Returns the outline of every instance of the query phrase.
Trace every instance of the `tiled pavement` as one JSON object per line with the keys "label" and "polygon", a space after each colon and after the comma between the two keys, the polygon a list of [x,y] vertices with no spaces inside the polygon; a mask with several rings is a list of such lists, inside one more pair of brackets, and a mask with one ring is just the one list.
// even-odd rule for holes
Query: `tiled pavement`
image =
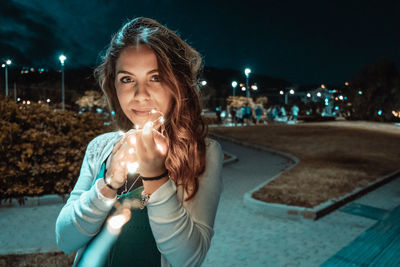
{"label": "tiled pavement", "polygon": [[[239,157],[239,162],[225,166],[223,170],[224,188],[219,207],[215,224],[215,233],[210,250],[202,266],[317,266],[326,261],[376,223],[375,219],[365,217],[337,210],[317,221],[282,219],[252,212],[245,208],[242,201],[243,194],[288,167],[290,163],[279,156],[233,144],[225,141],[220,141],[223,149]],[[55,241],[54,232],[54,225],[62,204],[31,207],[9,208],[0,208],[0,255],[15,253],[25,253],[58,251]],[[400,204],[400,179],[396,179],[390,183],[353,202],[389,211]]]}

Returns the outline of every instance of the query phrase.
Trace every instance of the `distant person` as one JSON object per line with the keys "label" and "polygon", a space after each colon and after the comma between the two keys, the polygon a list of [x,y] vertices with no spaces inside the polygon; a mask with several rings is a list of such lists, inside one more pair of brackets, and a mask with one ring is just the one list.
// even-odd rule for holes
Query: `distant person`
{"label": "distant person", "polygon": [[259,124],[261,117],[263,109],[262,108],[260,105],[257,105],[255,112],[256,114],[256,123]]}
{"label": "distant person", "polygon": [[297,121],[298,118],[299,108],[298,106],[294,104],[291,109],[292,115],[292,119],[295,121]]}
{"label": "distant person", "polygon": [[280,117],[286,117],[287,115],[286,110],[284,106],[281,106],[280,111]]}
{"label": "distant person", "polygon": [[279,111],[278,106],[275,105],[272,109],[272,120],[273,120],[279,116]]}
{"label": "distant person", "polygon": [[217,121],[218,124],[221,124],[222,120],[221,119],[221,106],[217,106],[219,107],[216,107],[216,111]]}
{"label": "distant person", "polygon": [[249,125],[249,122],[252,121],[252,110],[249,104],[247,103],[245,107],[244,108],[244,117],[246,125]]}
{"label": "distant person", "polygon": [[240,107],[236,109],[236,114],[237,122],[243,124],[244,120],[243,122],[243,110],[244,108],[242,107]]}
{"label": "distant person", "polygon": [[230,106],[229,110],[231,117],[232,124],[236,125],[236,110],[234,106]]}

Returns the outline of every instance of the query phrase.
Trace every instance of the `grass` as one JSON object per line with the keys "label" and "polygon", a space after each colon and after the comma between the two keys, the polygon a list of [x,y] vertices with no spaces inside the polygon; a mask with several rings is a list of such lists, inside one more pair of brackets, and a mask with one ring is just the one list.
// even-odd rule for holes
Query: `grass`
{"label": "grass", "polygon": [[393,125],[380,123],[362,122],[330,122],[326,123],[317,123],[290,125],[277,124],[262,126],[215,128],[210,129],[212,133],[228,136],[239,140],[289,153],[299,158],[301,162],[292,169],[283,173],[276,179],[253,194],[254,198],[267,202],[306,207],[313,207],[330,199],[337,198],[353,191],[358,187],[363,187],[382,176],[393,172],[399,169],[400,155],[400,130]]}

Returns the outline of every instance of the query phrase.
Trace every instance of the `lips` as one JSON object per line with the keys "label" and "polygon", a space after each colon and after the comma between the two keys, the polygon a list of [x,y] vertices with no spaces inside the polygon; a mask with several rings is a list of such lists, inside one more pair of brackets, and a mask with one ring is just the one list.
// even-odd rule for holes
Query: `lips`
{"label": "lips", "polygon": [[149,116],[149,115],[151,111],[151,109],[147,109],[145,110],[133,110],[133,111],[135,115],[143,117],[146,116],[146,117]]}

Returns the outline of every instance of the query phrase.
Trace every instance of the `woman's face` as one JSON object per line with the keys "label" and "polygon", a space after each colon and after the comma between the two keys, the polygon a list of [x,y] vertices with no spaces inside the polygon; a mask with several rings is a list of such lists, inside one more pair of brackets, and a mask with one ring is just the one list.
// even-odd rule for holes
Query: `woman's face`
{"label": "woman's face", "polygon": [[145,45],[140,45],[136,47],[128,47],[123,50],[116,62],[115,86],[119,103],[124,113],[133,124],[142,128],[146,122],[150,120],[149,112],[153,109],[157,110],[167,115],[170,109],[172,100],[171,91],[169,87],[164,83],[159,74],[157,58],[155,54],[151,48]]}

